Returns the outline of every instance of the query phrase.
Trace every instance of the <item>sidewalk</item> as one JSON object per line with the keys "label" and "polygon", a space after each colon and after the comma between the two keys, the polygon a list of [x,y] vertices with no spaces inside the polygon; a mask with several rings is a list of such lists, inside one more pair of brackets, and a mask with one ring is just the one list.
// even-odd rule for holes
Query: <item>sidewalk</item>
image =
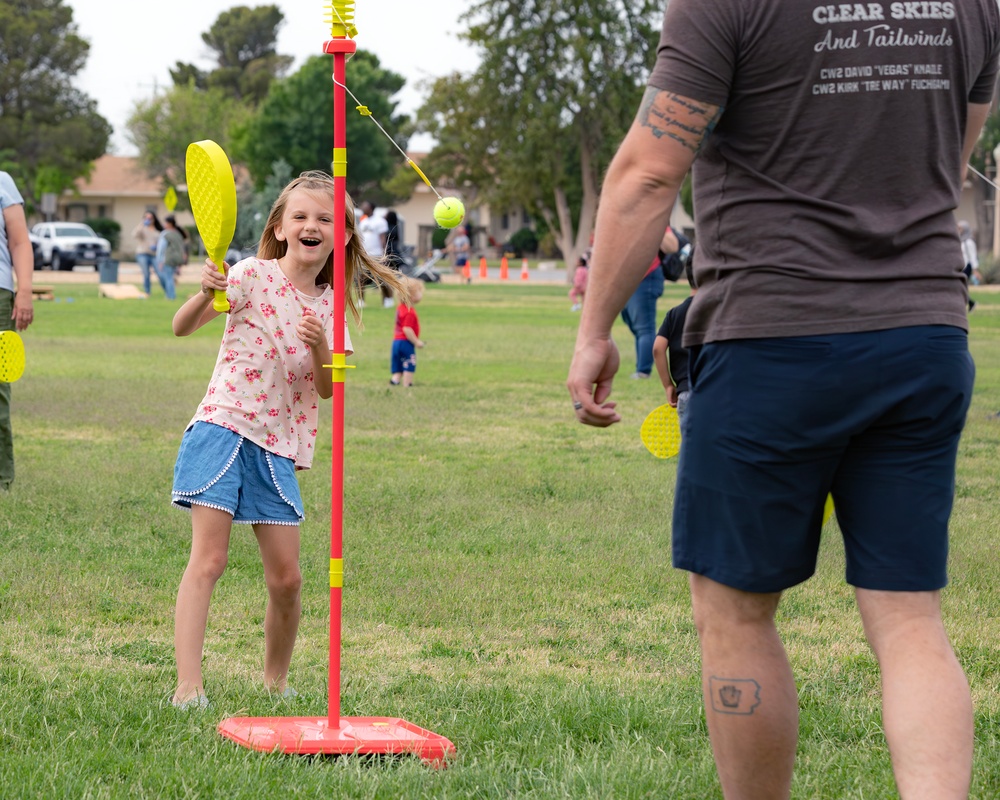
{"label": "sidewalk", "polygon": [[[529,270],[529,280],[524,282],[520,278],[520,264],[515,268],[511,265],[507,282],[500,281],[500,267],[488,267],[488,277],[485,281],[479,277],[479,266],[474,266],[471,273],[473,284],[479,283],[516,284],[565,285],[566,273],[565,269],[543,270]],[[73,284],[99,284],[99,272],[91,267],[80,266],[68,271],[34,270],[33,280],[34,286]],[[118,283],[142,284],[142,275],[140,267],[134,262],[120,261],[118,269]],[[183,266],[177,283],[181,285],[195,284],[199,281],[202,263]],[[453,274],[449,266],[439,270],[444,284],[461,284],[465,282],[461,275]]]}

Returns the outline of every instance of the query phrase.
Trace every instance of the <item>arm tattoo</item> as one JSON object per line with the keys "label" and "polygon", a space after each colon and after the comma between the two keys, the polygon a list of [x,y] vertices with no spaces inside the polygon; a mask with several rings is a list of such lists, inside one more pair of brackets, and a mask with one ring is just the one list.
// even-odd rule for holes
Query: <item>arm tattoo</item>
{"label": "arm tattoo", "polygon": [[658,140],[666,137],[675,140],[686,148],[697,154],[722,115],[722,107],[698,102],[670,92],[649,87],[645,92],[638,116],[638,120],[643,127],[647,127]]}

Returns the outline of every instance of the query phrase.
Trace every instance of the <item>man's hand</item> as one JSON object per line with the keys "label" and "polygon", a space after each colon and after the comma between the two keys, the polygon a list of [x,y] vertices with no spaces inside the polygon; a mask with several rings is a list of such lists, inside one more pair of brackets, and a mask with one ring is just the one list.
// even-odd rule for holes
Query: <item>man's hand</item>
{"label": "man's hand", "polygon": [[619,352],[613,340],[608,338],[578,340],[566,384],[573,402],[577,417],[580,422],[597,427],[607,427],[621,420],[621,416],[615,411],[616,402],[606,402],[611,393],[613,379],[619,367]]}

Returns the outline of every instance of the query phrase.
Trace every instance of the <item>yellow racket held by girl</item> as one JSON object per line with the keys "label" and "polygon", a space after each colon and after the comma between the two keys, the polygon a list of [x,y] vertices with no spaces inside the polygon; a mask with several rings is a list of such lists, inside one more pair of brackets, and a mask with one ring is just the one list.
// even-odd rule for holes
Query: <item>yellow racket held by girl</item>
{"label": "yellow racket held by girl", "polygon": [[[237,200],[233,172],[226,153],[217,143],[211,140],[203,140],[189,145],[186,152],[186,175],[189,199],[198,230],[211,260],[218,266],[220,273],[224,273],[223,261],[234,234],[237,214]],[[215,291],[213,307],[217,312],[228,313],[229,307],[224,290]]]}
{"label": "yellow racket held by girl", "polygon": [[0,333],[0,383],[11,383],[16,381],[22,376],[25,366],[25,351],[22,339],[15,331],[7,330]]}

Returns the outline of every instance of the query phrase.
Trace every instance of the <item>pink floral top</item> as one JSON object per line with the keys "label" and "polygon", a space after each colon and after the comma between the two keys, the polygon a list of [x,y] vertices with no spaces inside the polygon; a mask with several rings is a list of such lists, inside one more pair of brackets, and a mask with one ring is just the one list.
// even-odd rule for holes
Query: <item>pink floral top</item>
{"label": "pink floral top", "polygon": [[[296,335],[296,325],[307,307],[323,322],[332,353],[334,296],[330,286],[326,285],[320,297],[310,297],[297,291],[281,270],[277,261],[248,258],[236,264],[229,270],[227,296],[230,306],[217,363],[207,392],[191,422],[206,421],[230,429],[277,455],[292,459],[298,469],[308,469],[312,463],[317,433],[318,407],[310,350]],[[351,352],[352,348],[345,322],[345,352]]]}

